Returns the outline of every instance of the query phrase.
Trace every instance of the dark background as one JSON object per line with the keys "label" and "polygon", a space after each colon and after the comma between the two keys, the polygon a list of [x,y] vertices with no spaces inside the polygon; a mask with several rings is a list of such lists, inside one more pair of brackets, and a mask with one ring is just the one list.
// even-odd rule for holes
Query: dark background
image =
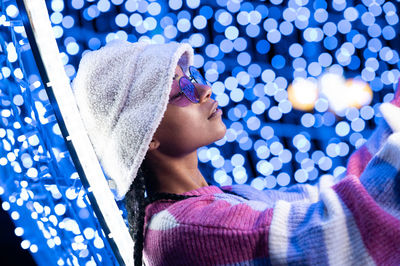
{"label": "dark background", "polygon": [[[29,251],[21,248],[21,243],[22,239],[14,234],[15,226],[7,212],[0,208],[0,224],[1,228],[0,233],[0,265],[4,266],[13,265],[22,265],[24,266],[37,265],[34,261]],[[2,202],[0,199],[0,205]]]}

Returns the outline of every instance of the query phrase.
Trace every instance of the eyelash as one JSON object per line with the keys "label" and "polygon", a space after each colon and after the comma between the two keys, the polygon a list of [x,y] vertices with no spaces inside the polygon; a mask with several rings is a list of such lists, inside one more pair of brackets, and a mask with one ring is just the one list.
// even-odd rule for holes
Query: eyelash
{"label": "eyelash", "polygon": [[183,95],[183,93],[181,90],[180,92],[171,98],[171,100],[175,99]]}

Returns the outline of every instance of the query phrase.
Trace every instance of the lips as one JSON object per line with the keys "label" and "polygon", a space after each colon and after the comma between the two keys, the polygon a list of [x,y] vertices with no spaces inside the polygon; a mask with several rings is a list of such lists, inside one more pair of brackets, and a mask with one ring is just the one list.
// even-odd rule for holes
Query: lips
{"label": "lips", "polygon": [[209,116],[208,119],[209,119],[217,112],[218,108],[218,102],[215,101],[210,110]]}

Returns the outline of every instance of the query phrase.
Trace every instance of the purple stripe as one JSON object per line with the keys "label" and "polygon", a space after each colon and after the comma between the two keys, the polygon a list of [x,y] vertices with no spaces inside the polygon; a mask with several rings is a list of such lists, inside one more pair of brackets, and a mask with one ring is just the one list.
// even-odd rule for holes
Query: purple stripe
{"label": "purple stripe", "polygon": [[368,149],[366,145],[364,145],[358,149],[350,158],[348,161],[347,166],[347,175],[354,175],[358,177],[360,177],[361,174],[364,170],[369,161],[371,160],[372,156]]}
{"label": "purple stripe", "polygon": [[356,223],[359,229],[364,243],[369,253],[378,265],[398,265],[400,262],[400,221],[391,215],[382,210],[364,188],[357,177],[353,176],[349,176],[333,187],[338,194],[353,214]]}
{"label": "purple stripe", "polygon": [[399,107],[400,107],[400,78],[398,81],[397,87],[394,98],[391,102],[393,104]]}
{"label": "purple stripe", "polygon": [[[268,258],[268,234],[273,210],[269,209],[262,212],[256,211],[246,204],[239,204],[232,206],[227,202],[222,200],[214,201],[214,195],[203,195],[201,200],[197,199],[188,199],[171,205],[168,210],[176,219],[179,226],[162,232],[149,230],[146,233],[146,252],[150,252],[149,257],[154,258],[154,262],[163,265],[162,260],[168,258],[164,265],[209,265],[239,263],[260,258]],[[154,246],[157,242],[161,246]]]}

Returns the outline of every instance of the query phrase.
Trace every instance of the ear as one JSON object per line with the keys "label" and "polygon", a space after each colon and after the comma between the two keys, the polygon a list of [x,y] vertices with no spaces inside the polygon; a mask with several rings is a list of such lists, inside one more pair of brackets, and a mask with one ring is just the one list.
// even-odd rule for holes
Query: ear
{"label": "ear", "polygon": [[153,138],[150,143],[149,146],[149,147],[148,151],[152,151],[157,149],[160,145],[160,142],[156,139]]}

